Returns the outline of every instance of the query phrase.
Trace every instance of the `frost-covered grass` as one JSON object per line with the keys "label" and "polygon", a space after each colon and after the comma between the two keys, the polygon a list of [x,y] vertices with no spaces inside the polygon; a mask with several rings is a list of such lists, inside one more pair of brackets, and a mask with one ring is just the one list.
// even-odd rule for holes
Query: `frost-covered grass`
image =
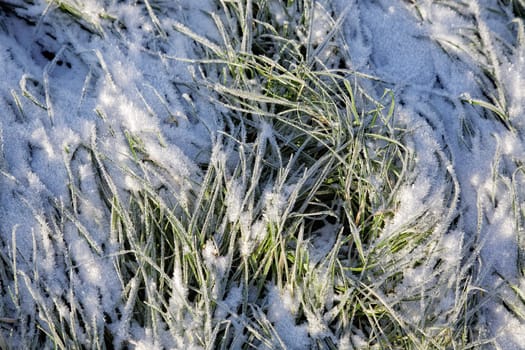
{"label": "frost-covered grass", "polygon": [[[5,58],[5,82],[0,85],[1,133],[0,322],[0,349],[80,348],[341,349],[419,349],[518,348],[525,316],[523,218],[523,151],[519,151],[523,122],[523,1],[517,0],[496,3],[443,1],[402,2],[203,0],[179,1],[147,0],[130,4],[114,1],[58,1],[0,0],[0,58]],[[506,321],[514,330],[499,326]]]}

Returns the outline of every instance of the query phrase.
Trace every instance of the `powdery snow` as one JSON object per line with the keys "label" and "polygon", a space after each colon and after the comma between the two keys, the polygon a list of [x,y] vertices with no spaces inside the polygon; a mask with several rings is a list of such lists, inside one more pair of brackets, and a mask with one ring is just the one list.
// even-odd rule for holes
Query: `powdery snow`
{"label": "powdery snow", "polygon": [[281,344],[276,340],[275,348],[283,345],[290,349],[304,349],[309,348],[310,344],[308,336],[307,326],[304,324],[298,325],[295,320],[297,309],[298,309],[299,301],[293,297],[289,290],[280,291],[278,288],[272,286],[269,293],[268,302],[269,306],[268,315],[268,319],[274,324],[275,330],[280,338]]}

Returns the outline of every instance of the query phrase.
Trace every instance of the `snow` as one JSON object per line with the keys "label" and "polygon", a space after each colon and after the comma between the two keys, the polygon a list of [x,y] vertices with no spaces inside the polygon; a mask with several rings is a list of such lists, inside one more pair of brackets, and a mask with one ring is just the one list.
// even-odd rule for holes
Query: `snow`
{"label": "snow", "polygon": [[[38,1],[33,5],[15,10],[34,19],[36,26],[30,26],[19,17],[6,14],[0,4],[0,113],[0,240],[10,248],[16,238],[19,269],[36,273],[40,280],[25,271],[25,279],[31,281],[21,293],[19,313],[34,314],[35,305],[26,296],[47,285],[51,294],[38,303],[48,304],[58,299],[61,313],[69,313],[62,292],[71,285],[85,313],[101,322],[101,312],[116,320],[123,287],[118,279],[118,271],[108,256],[116,251],[92,164],[96,161],[86,149],[96,138],[98,150],[117,163],[110,169],[119,190],[140,191],[142,183],[132,174],[119,171],[124,166],[134,169],[133,157],[163,165],[169,172],[182,207],[188,200],[193,181],[201,180],[200,164],[225,165],[234,157],[212,143],[221,124],[221,111],[214,107],[203,91],[200,95],[187,88],[199,67],[172,58],[197,58],[202,54],[193,43],[175,30],[187,26],[211,42],[223,43],[208,14],[220,11],[212,0],[160,1],[162,10],[151,12],[130,3],[92,0],[74,3],[90,16],[79,23],[95,32],[91,34],[71,19],[66,32],[60,24],[67,21],[54,2]],[[525,281],[516,263],[523,227],[525,179],[523,175],[525,112],[525,38],[522,19],[510,20],[510,10],[490,1],[473,0],[463,7],[450,1],[315,1],[311,34],[293,26],[305,45],[323,45],[334,22],[333,14],[347,12],[342,31],[351,69],[377,78],[364,84],[380,96],[387,87],[395,93],[397,120],[410,129],[404,141],[414,159],[415,169],[399,193],[396,213],[385,229],[385,236],[394,235],[417,217],[421,226],[443,234],[437,245],[443,262],[442,270],[457,271],[471,241],[481,243],[479,258],[484,269],[478,288],[491,290],[498,284],[510,299],[501,278],[523,287]],[[246,185],[231,179],[226,196],[226,212],[229,223],[241,225],[241,254],[248,258],[258,244],[268,222],[279,223],[295,188],[271,184],[262,195],[264,218],[253,223],[244,206]],[[291,292],[269,286],[268,317],[286,347],[301,349],[310,346],[310,335],[323,327],[296,322],[298,302]],[[481,307],[500,349],[518,349],[525,334],[525,325],[499,303],[491,301]],[[201,252],[206,265],[214,272],[215,298],[220,296],[219,282],[227,272],[229,261],[218,253],[217,242],[207,240]],[[429,264],[408,270],[398,293],[438,280]],[[119,341],[129,336],[135,339],[135,349],[162,348],[151,329],[121,328]],[[328,224],[317,232],[319,239],[311,244],[313,260],[319,261],[335,242]],[[514,132],[481,108],[462,101],[488,100],[507,111]],[[189,293],[178,266],[174,273],[170,308],[184,314],[177,302]],[[241,303],[242,287],[231,288],[216,315],[224,317]],[[288,25],[288,10],[277,1],[271,1],[272,16],[279,25]],[[439,309],[446,310],[454,303],[448,284],[439,293]],[[273,147],[272,126],[263,123],[259,143]],[[56,207],[74,201],[74,212],[57,219]],[[357,335],[349,335],[340,347],[365,342]],[[495,88],[483,74],[484,69],[492,72],[499,82]],[[406,312],[417,321],[419,304]],[[428,227],[436,218],[444,219],[440,227]],[[476,40],[481,41],[485,54],[476,49]],[[454,228],[448,228],[454,217],[460,217]],[[473,39],[472,28],[479,30],[479,39]],[[135,154],[129,151],[133,140]]]}
{"label": "snow", "polygon": [[230,222],[234,223],[238,221],[241,215],[244,198],[243,189],[241,185],[238,181],[232,180],[227,187],[226,208],[227,206],[227,216]]}
{"label": "snow", "polygon": [[435,77],[431,52],[431,45],[423,36],[416,23],[408,19],[410,15],[404,7],[392,5],[388,6],[384,2],[376,3],[372,2],[363,8],[361,20],[365,23],[374,23],[368,28],[370,34],[373,47],[371,58],[375,75],[399,86],[410,84],[410,86],[419,85],[431,85]]}
{"label": "snow", "polygon": [[275,22],[282,26],[286,24],[286,15],[285,10],[280,2],[276,0],[274,0],[269,2],[269,7],[270,9]]}
{"label": "snow", "polygon": [[311,345],[308,337],[308,333],[306,325],[297,325],[294,319],[299,304],[299,300],[295,300],[289,290],[280,291],[274,287],[270,287],[268,305],[269,303],[268,319],[273,323],[274,327],[286,348],[293,349],[306,349]]}

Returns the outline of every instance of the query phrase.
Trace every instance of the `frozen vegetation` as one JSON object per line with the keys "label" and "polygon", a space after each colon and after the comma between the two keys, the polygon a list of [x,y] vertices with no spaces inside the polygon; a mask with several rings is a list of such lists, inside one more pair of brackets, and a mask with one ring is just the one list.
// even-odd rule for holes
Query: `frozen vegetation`
{"label": "frozen vegetation", "polygon": [[129,0],[0,0],[0,349],[525,349],[525,49],[524,0]]}

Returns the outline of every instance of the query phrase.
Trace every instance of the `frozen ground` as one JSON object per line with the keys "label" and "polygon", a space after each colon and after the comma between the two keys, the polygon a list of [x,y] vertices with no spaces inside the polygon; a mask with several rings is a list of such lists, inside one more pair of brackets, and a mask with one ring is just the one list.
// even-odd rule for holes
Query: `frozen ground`
{"label": "frozen ground", "polygon": [[[186,27],[220,46],[224,43],[209,13],[224,14],[215,0],[145,1],[40,1],[0,0],[0,248],[4,267],[0,267],[0,349],[33,342],[38,327],[49,333],[49,312],[57,312],[63,319],[76,304],[84,326],[77,336],[80,344],[107,323],[114,347],[126,343],[137,348],[183,347],[201,341],[190,334],[194,326],[187,317],[177,333],[167,320],[159,320],[159,331],[135,323],[122,295],[133,295],[133,284],[120,281],[122,267],[111,258],[124,253],[118,231],[113,226],[114,214],[100,188],[109,188],[125,202],[128,194],[142,187],[136,158],[165,168],[169,190],[176,192],[178,201],[191,200],[192,191],[205,177],[203,170],[214,160],[214,142],[224,129],[224,107],[217,107],[207,90],[195,87],[199,67],[184,59],[207,58],[203,49],[184,33]],[[440,302],[434,308],[446,310],[462,292],[478,301],[474,310],[477,319],[470,325],[490,349],[523,349],[525,336],[525,248],[523,227],[525,188],[525,37],[522,18],[517,15],[524,2],[496,0],[448,1],[335,0],[314,2],[310,38],[315,45],[322,43],[334,23],[341,24],[338,45],[348,56],[347,68],[372,77],[361,82],[370,95],[379,99],[390,88],[395,100],[394,120],[408,130],[402,140],[416,160],[408,181],[401,186],[395,215],[383,229],[386,236],[417,217],[437,225],[426,229],[441,233],[439,260],[444,276],[437,278],[427,263],[408,270],[397,288],[398,293],[432,283],[446,283],[436,291]],[[297,323],[292,316],[299,301],[276,285],[267,287],[269,307],[263,311],[286,347],[295,348],[313,347],[314,334],[328,332],[308,316],[307,322]],[[220,294],[216,318],[239,305],[241,286]],[[203,259],[220,276],[230,263],[218,259],[209,240],[203,248]],[[228,211],[229,221],[242,220],[241,205],[234,206],[243,190],[232,185]],[[352,339],[348,334],[332,341],[342,348],[367,344],[357,333]],[[418,312],[427,305],[402,306],[397,312],[417,324]],[[275,22],[285,24],[283,7],[273,1]],[[173,290],[188,293],[175,269]],[[469,292],[455,290],[466,279]],[[240,347],[244,339],[240,335],[230,343]],[[163,192],[162,182],[150,186]],[[283,188],[283,199],[294,190]],[[323,244],[335,244],[329,237]],[[383,297],[396,300],[396,294]],[[287,205],[278,203],[278,211]]]}

